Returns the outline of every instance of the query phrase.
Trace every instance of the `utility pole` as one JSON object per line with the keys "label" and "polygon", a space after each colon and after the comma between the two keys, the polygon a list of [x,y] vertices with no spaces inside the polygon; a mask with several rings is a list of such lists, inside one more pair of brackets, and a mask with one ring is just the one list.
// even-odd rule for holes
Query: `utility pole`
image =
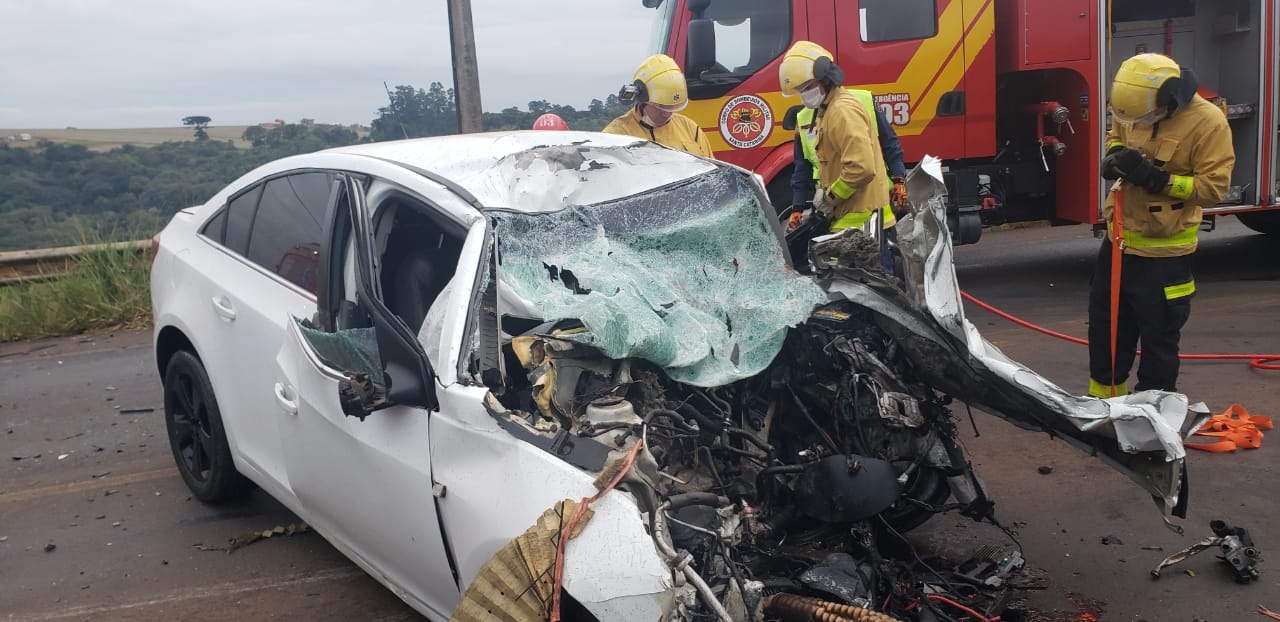
{"label": "utility pole", "polygon": [[455,100],[459,130],[462,133],[482,132],[482,112],[475,41],[470,0],[447,0],[452,54]]}

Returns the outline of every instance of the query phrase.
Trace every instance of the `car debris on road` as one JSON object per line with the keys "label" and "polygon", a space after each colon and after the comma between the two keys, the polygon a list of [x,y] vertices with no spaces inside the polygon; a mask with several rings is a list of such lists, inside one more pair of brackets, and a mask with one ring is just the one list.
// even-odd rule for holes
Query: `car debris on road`
{"label": "car debris on road", "polygon": [[[1259,579],[1260,575],[1258,563],[1262,561],[1261,552],[1245,529],[1241,527],[1232,527],[1220,520],[1213,520],[1210,524],[1213,535],[1167,557],[1158,564],[1151,572],[1153,578],[1159,579],[1163,570],[1207,550],[1216,549],[1219,554],[1218,559],[1230,569],[1234,578],[1237,583],[1246,584]],[[1195,575],[1188,569],[1190,576]]]}

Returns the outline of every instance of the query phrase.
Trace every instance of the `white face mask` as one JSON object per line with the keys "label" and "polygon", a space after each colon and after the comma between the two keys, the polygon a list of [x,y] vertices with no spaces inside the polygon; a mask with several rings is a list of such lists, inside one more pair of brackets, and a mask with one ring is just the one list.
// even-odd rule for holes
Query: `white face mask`
{"label": "white face mask", "polygon": [[824,98],[824,95],[820,86],[816,85],[809,89],[800,91],[799,95],[804,106],[810,109],[817,109],[821,104]]}

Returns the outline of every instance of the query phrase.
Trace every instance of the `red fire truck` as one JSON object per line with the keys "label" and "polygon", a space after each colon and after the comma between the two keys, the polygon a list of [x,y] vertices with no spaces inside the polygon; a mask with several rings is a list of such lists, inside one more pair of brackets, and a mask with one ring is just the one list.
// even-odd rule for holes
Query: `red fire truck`
{"label": "red fire truck", "polygon": [[909,163],[929,153],[945,160],[956,243],[977,242],[983,222],[1032,218],[1098,225],[1104,186],[1098,170],[1107,121],[1106,90],[1119,63],[1138,52],[1163,52],[1196,72],[1204,96],[1224,108],[1230,120],[1237,157],[1230,191],[1223,204],[1206,210],[1206,229],[1217,215],[1237,214],[1249,228],[1280,235],[1280,169],[1277,164],[1277,29],[1280,24],[1279,0],[642,0],[657,11],[652,47],[677,59],[686,71],[691,101],[686,111],[707,133],[718,158],[756,171],[766,180],[774,205],[789,205],[793,133],[782,128],[781,118],[799,101],[781,96],[777,75],[782,53],[796,40],[810,39],[833,51],[851,86],[870,90],[900,137]]}

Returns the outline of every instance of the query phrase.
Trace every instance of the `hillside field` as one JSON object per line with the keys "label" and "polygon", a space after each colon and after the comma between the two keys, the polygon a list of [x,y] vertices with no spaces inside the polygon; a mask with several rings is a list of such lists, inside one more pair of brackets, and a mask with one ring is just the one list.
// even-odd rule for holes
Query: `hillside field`
{"label": "hillside field", "polygon": [[[83,145],[93,151],[105,151],[127,144],[139,146],[150,146],[167,142],[194,141],[194,131],[192,127],[180,126],[176,127],[148,128],[92,129],[0,129],[0,137],[25,133],[33,136],[31,141],[15,141],[8,144],[13,147],[34,146],[41,139],[47,139],[55,143],[76,144]],[[247,126],[214,126],[205,128],[211,139],[221,141],[232,140],[238,148],[249,148],[250,144],[240,138]]]}

